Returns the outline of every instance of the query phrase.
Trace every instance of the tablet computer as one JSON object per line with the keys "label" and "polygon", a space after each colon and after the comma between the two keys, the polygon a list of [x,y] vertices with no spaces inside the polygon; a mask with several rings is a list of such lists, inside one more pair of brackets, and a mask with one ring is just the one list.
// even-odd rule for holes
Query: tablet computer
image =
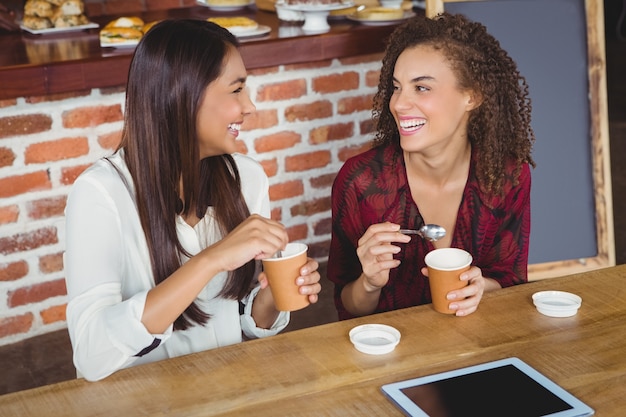
{"label": "tablet computer", "polygon": [[537,417],[541,416],[560,417],[590,416],[594,414],[594,410],[518,358],[509,358],[496,361],[389,384],[382,386],[382,392],[407,415],[413,417],[499,416]]}

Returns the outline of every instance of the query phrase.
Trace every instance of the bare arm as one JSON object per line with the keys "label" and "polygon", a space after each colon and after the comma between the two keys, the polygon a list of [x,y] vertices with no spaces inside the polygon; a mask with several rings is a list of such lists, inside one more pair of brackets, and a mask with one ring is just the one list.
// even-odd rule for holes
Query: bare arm
{"label": "bare arm", "polygon": [[342,303],[347,310],[354,315],[360,316],[373,313],[378,304],[381,290],[388,282],[390,269],[398,267],[401,262],[392,257],[401,250],[394,242],[407,243],[411,238],[398,232],[401,226],[387,222],[370,226],[358,242],[357,252],[363,271],[359,278],[344,287],[341,294]]}
{"label": "bare arm", "polygon": [[368,284],[363,273],[359,278],[345,286],[341,294],[342,303],[347,310],[354,315],[359,316],[367,315],[373,313],[378,304],[381,291],[381,287],[374,287]]}
{"label": "bare arm", "polygon": [[[147,296],[143,314],[142,321],[148,331],[156,334],[164,332],[175,320],[195,299],[205,285],[217,274],[224,271],[232,271],[252,259],[260,259],[272,255],[277,249],[283,249],[289,239],[283,225],[277,222],[257,215],[252,215],[220,241],[202,251],[187,262],[165,280],[150,291]],[[259,301],[269,312],[270,317],[275,309],[273,303],[267,303],[265,292]]]}

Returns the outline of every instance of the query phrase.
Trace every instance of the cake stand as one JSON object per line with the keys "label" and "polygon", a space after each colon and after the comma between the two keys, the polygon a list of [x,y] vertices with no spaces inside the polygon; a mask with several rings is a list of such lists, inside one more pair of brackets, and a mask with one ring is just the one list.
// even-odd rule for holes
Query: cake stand
{"label": "cake stand", "polygon": [[288,5],[284,4],[281,5],[284,9],[302,12],[304,15],[304,24],[301,29],[306,33],[320,33],[329,31],[330,27],[327,20],[330,11],[351,7],[355,4],[351,1],[338,4],[318,4],[314,5],[310,4]]}

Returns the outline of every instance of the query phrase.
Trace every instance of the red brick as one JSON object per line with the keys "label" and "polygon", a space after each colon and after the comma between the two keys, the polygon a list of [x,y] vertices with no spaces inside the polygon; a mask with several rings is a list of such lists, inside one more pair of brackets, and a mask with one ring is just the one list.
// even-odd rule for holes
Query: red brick
{"label": "red brick", "polygon": [[36,303],[51,298],[58,296],[66,295],[67,293],[64,279],[57,279],[57,280],[35,284],[30,286],[21,288],[8,292],[7,303],[10,308],[12,308],[28,304]]}
{"label": "red brick", "polygon": [[65,185],[69,185],[73,184],[76,179],[84,170],[88,168],[92,164],[87,164],[66,168],[62,168],[61,173],[61,183]]}
{"label": "red brick", "polygon": [[122,93],[125,93],[126,86],[125,85],[121,85],[121,86],[110,87],[100,88],[100,94],[103,95],[110,95]]}
{"label": "red brick", "polygon": [[13,163],[16,157],[13,151],[9,148],[2,147],[1,149],[0,147],[0,168],[13,165]]}
{"label": "red brick", "polygon": [[123,116],[120,104],[113,104],[115,105],[103,106],[95,106],[78,108],[66,111],[62,114],[63,126],[67,128],[88,127],[92,127],[107,123],[115,122],[123,120]]}
{"label": "red brick", "polygon": [[61,322],[66,320],[66,314],[67,304],[62,304],[64,305],[55,306],[45,309],[40,312],[40,315],[44,324],[48,324],[56,322]]}
{"label": "red brick", "polygon": [[51,189],[52,187],[47,171],[39,171],[31,173],[17,176],[15,176],[0,178],[0,198],[10,197],[26,193],[26,192]]}
{"label": "red brick", "polygon": [[253,69],[249,69],[247,72],[249,76],[261,76],[269,74],[273,74],[278,73],[280,69],[279,66],[272,66],[274,67],[259,68]]}
{"label": "red brick", "polygon": [[297,79],[278,83],[262,85],[258,88],[257,93],[256,101],[261,102],[272,101],[270,102],[297,98],[303,96],[307,93],[306,80],[304,79]]}
{"label": "red brick", "polygon": [[292,131],[284,131],[257,138],[254,142],[254,148],[257,153],[271,152],[277,150],[292,148],[295,145],[301,142],[301,135]]}
{"label": "red brick", "polygon": [[372,144],[370,142],[360,145],[341,149],[338,153],[339,161],[345,161],[351,157],[366,151],[372,148]]}
{"label": "red brick", "polygon": [[0,138],[22,135],[26,135],[50,130],[52,123],[50,116],[43,114],[32,114],[28,115],[12,116],[0,118]]}
{"label": "red brick", "polygon": [[87,154],[89,150],[88,142],[86,137],[79,137],[75,138],[68,138],[52,141],[38,143],[28,146],[25,151],[25,164],[42,163],[51,161],[55,161],[73,158]]}
{"label": "red brick", "polygon": [[243,140],[236,140],[235,144],[236,146],[236,152],[243,154],[248,154],[248,148],[246,144]]}
{"label": "red brick", "polygon": [[349,90],[358,89],[359,85],[359,73],[351,71],[339,74],[332,74],[314,78],[312,81],[312,85],[313,91],[320,93],[329,93]]}
{"label": "red brick", "polygon": [[[363,121],[360,122],[359,125],[360,134],[364,136],[375,133],[375,127],[374,122],[370,117],[370,119]],[[373,134],[372,137],[374,136]]]}
{"label": "red brick", "polygon": [[31,250],[39,247],[58,243],[57,231],[55,227],[48,227],[29,232],[7,237],[0,238],[0,254],[7,254]]}
{"label": "red brick", "polygon": [[331,159],[330,151],[317,151],[304,154],[286,157],[284,165],[287,172],[302,171],[311,170],[309,169],[324,167],[330,163]]}
{"label": "red brick", "polygon": [[280,222],[282,219],[282,212],[281,208],[276,207],[271,210],[271,216],[270,214],[271,219],[275,220]]}
{"label": "red brick", "polygon": [[308,226],[305,224],[302,224],[298,225],[292,226],[286,229],[290,241],[294,241],[303,240],[307,238],[308,234]]}
{"label": "red brick", "polygon": [[275,159],[260,161],[260,162],[265,172],[265,173],[268,177],[272,177],[276,175],[278,170],[278,164],[277,159],[273,158]]}
{"label": "red brick", "polygon": [[58,253],[45,255],[39,258],[39,268],[41,272],[46,274],[54,272],[63,271],[63,251]]}
{"label": "red brick", "polygon": [[292,216],[299,216],[297,215],[307,216],[331,210],[331,200],[330,196],[321,198],[314,200],[308,201],[304,201],[296,205],[291,207],[290,211]]}
{"label": "red brick", "polygon": [[365,96],[361,96],[345,98],[340,99],[337,104],[337,110],[338,114],[351,114],[356,112],[365,111],[371,111],[373,106],[373,95],[367,95]]}
{"label": "red brick", "polygon": [[0,100],[0,108],[3,108],[15,106],[17,103],[17,99],[3,99],[5,100]]}
{"label": "red brick", "polygon": [[276,109],[271,109],[269,110],[265,110],[257,111],[246,117],[242,126],[242,131],[248,131],[258,129],[263,129],[278,125],[278,117]]}
{"label": "red brick", "polygon": [[368,87],[377,87],[379,84],[380,74],[380,70],[375,70],[377,71],[368,71],[365,76],[365,85]]}
{"label": "red brick", "polygon": [[22,260],[7,264],[5,263],[0,263],[0,281],[13,281],[21,278],[27,275],[29,271],[28,263]]}
{"label": "red brick", "polygon": [[0,207],[0,225],[3,224],[14,223],[18,220],[19,214],[19,207],[16,205],[11,205],[9,206]]}
{"label": "red brick", "polygon": [[38,219],[63,216],[66,203],[66,196],[59,196],[32,201],[27,204],[28,214],[31,219]]}
{"label": "red brick", "polygon": [[323,235],[330,234],[332,229],[332,220],[330,217],[321,220],[314,224],[313,229],[314,231],[314,235],[318,236]]}
{"label": "red brick", "polygon": [[11,335],[28,332],[31,328],[34,320],[34,317],[32,313],[27,313],[22,315],[10,317],[0,318],[0,338],[2,338]]}
{"label": "red brick", "polygon": [[311,120],[330,117],[333,115],[333,104],[329,101],[325,100],[306,104],[299,104],[287,107],[285,110],[285,116],[286,120],[292,122],[298,120]]}
{"label": "red brick", "polygon": [[35,104],[45,102],[65,100],[70,98],[83,97],[90,95],[91,90],[79,90],[71,92],[54,94],[39,96],[34,96],[26,97],[25,101],[30,104]]}
{"label": "red brick", "polygon": [[309,246],[308,255],[309,257],[318,259],[321,258],[327,258],[329,253],[330,241],[329,240],[322,242],[311,243],[307,246]]}
{"label": "red brick", "polygon": [[271,201],[275,201],[302,195],[304,191],[302,181],[298,180],[294,180],[269,186],[269,195]]}
{"label": "red brick", "polygon": [[316,177],[310,178],[310,183],[313,188],[322,188],[331,187],[333,183],[336,176],[336,172],[331,174],[327,174]]}
{"label": "red brick", "polygon": [[116,150],[121,141],[122,135],[121,130],[116,132],[114,132],[102,135],[98,137],[98,143],[103,149]]}
{"label": "red brick", "polygon": [[352,123],[341,123],[343,124],[328,125],[319,127],[311,130],[310,133],[310,144],[319,144],[328,142],[332,140],[345,139],[353,136],[354,127]]}

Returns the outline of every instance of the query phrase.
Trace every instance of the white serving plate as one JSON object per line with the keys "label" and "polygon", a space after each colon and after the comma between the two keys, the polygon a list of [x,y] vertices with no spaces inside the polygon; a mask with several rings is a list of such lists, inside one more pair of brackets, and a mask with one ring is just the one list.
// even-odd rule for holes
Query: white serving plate
{"label": "white serving plate", "polygon": [[100,43],[101,47],[125,48],[132,47],[136,47],[139,42],[139,40],[130,40],[119,42],[103,42],[101,39]]}
{"label": "white serving plate", "polygon": [[338,10],[354,6],[354,2],[348,1],[343,3],[337,4],[295,4],[297,5],[281,4],[284,9],[289,10],[299,11],[306,12],[314,12],[329,11]]}
{"label": "white serving plate", "polygon": [[356,15],[347,15],[347,19],[366,25],[375,26],[379,26],[392,24],[400,22],[408,19],[416,15],[413,11],[405,11],[403,16],[397,19],[381,20],[376,20],[361,18]]}
{"label": "white serving plate", "polygon": [[90,22],[90,23],[83,25],[61,28],[36,29],[32,29],[27,27],[20,23],[20,28],[28,33],[40,35],[51,34],[80,31],[100,27],[97,23]]}
{"label": "white serving plate", "polygon": [[251,0],[245,4],[233,5],[229,5],[211,4],[204,0],[197,0],[197,4],[204,6],[216,11],[235,11],[244,9],[254,4],[255,4],[255,0]]}
{"label": "white serving plate", "polygon": [[271,32],[271,27],[263,25],[259,25],[258,27],[254,29],[244,30],[240,30],[232,31],[233,35],[234,35],[238,38],[242,38],[255,37],[265,35]]}

